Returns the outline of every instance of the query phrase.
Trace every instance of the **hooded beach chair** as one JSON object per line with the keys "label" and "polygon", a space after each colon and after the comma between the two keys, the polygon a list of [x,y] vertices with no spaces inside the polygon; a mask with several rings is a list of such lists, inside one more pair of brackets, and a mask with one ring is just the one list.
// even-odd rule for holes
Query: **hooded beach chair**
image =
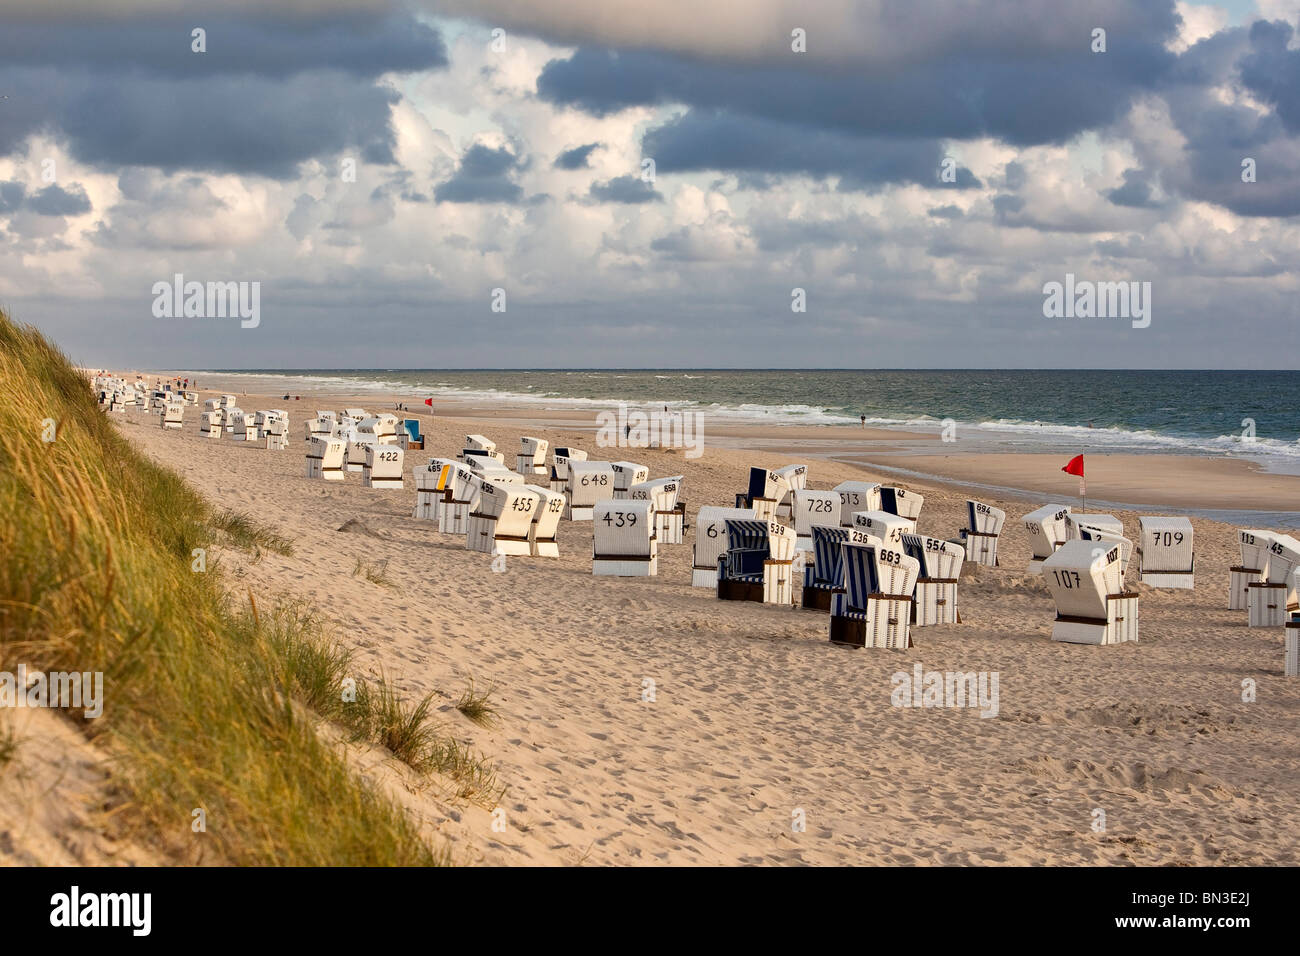
{"label": "hooded beach chair", "polygon": [[362,475],[362,487],[402,489],[403,485],[404,450],[400,446],[375,444],[367,446]]}
{"label": "hooded beach chair", "polygon": [[[436,521],[439,533],[446,534],[464,535],[471,503],[468,499],[470,482],[474,476],[463,463],[449,459],[433,458],[428,463],[413,470],[416,484],[416,499],[415,518]],[[456,496],[459,490],[464,497]]]}
{"label": "hooded beach chair", "polygon": [[563,493],[529,484],[525,486],[537,494],[539,499],[528,534],[530,555],[542,557],[559,557],[559,552],[557,539],[558,527],[566,505]]}
{"label": "hooded beach chair", "polygon": [[841,501],[839,492],[802,489],[794,489],[791,493],[791,516],[797,537],[797,549],[813,553],[812,534],[813,528],[817,526],[839,527],[841,523]]}
{"label": "hooded beach chair", "polygon": [[419,419],[408,419],[402,421],[399,433],[399,443],[405,450],[424,450],[424,437],[421,430]]}
{"label": "hooded beach chair", "polygon": [[1105,549],[1117,545],[1120,550],[1119,572],[1123,581],[1126,577],[1130,562],[1135,549],[1132,540],[1114,530],[1113,526],[1101,527],[1081,522],[1075,526],[1076,540],[1092,542],[1096,548]]}
{"label": "hooded beach chair", "polygon": [[1070,512],[1066,517],[1067,540],[1080,540],[1079,526],[1084,525],[1119,536],[1124,536],[1124,531],[1122,521],[1111,514]]}
{"label": "hooded beach chair", "polygon": [[1166,588],[1193,589],[1194,583],[1193,526],[1187,517],[1153,516],[1140,516],[1139,521],[1139,581],[1153,587]]}
{"label": "hooded beach chair", "polygon": [[912,610],[912,622],[917,626],[960,623],[957,601],[957,587],[962,566],[968,551],[959,543],[919,534],[906,533],[901,536],[901,544],[904,552],[918,561],[919,569]]}
{"label": "hooded beach chair", "polygon": [[627,461],[616,461],[611,463],[614,471],[614,484],[612,497],[616,499],[630,499],[630,489],[635,485],[640,484],[648,480],[649,467],[645,465]]}
{"label": "hooded beach chair", "polygon": [[489,458],[494,460],[498,463],[504,463],[504,455],[496,451],[496,443],[481,435],[473,434],[465,436],[465,445],[461,453],[462,460],[467,462],[472,458]]}
{"label": "hooded beach chair", "polygon": [[311,440],[306,456],[306,477],[323,479],[330,481],[344,481],[344,467],[345,443],[338,438],[322,438],[318,437]]}
{"label": "hooded beach chair", "polygon": [[800,603],[803,608],[825,612],[829,611],[833,594],[842,592],[844,588],[843,566],[841,545],[848,540],[850,530],[839,526],[813,525],[810,530],[813,560],[805,564]]}
{"label": "hooded beach chair", "polygon": [[469,514],[466,531],[466,546],[471,550],[492,554],[526,556],[530,554],[529,531],[541,499],[537,492],[520,483],[499,483],[490,479],[476,477],[477,487],[476,502]]}
{"label": "hooded beach chair", "polygon": [[795,553],[796,535],[792,529],[773,520],[733,519],[725,522],[728,548],[719,556],[718,569],[717,598],[725,600],[742,600],[789,606],[793,604],[793,561]]}
{"label": "hooded beach chair", "polygon": [[1241,557],[1241,565],[1230,567],[1229,610],[1246,610],[1248,606],[1248,585],[1263,581],[1268,562],[1269,548],[1273,541],[1274,536],[1273,532],[1260,529],[1242,529],[1238,534]]}
{"label": "hooded beach chair", "polygon": [[1120,547],[1114,543],[1109,548],[1097,547],[1095,541],[1075,539],[1066,542],[1043,562],[1042,576],[1055,601],[1057,612],[1052,631],[1052,640],[1072,643],[1106,645],[1138,640],[1138,593],[1124,590]]}
{"label": "hooded beach chair", "polygon": [[547,439],[528,436],[523,436],[520,440],[520,451],[516,457],[516,471],[529,478],[539,475],[545,475],[549,474],[547,459],[549,444]]}
{"label": "hooded beach chair", "polygon": [[718,560],[727,547],[726,521],[736,519],[754,519],[754,512],[750,509],[706,505],[699,509],[695,523],[692,564],[692,587],[716,588],[718,581]]}
{"label": "hooded beach chair", "polygon": [[168,402],[163,407],[160,422],[162,428],[167,429],[182,429],[182,424],[184,407],[183,404],[176,402]]}
{"label": "hooded beach chair", "polygon": [[905,533],[915,533],[915,520],[884,511],[866,511],[853,514],[853,529],[879,539],[887,545],[894,548],[901,548],[901,536]]}
{"label": "hooded beach chair", "polygon": [[256,416],[254,412],[245,412],[239,409],[233,409],[227,413],[227,429],[234,441],[256,441],[258,437],[256,421]]}
{"label": "hooded beach chair", "polygon": [[788,524],[792,522],[793,497],[793,491],[806,489],[807,475],[807,466],[802,464],[792,464],[776,469],[775,474],[783,480],[786,486],[786,490],[777,504],[776,513],[777,518]]}
{"label": "hooded beach chair", "polygon": [[213,411],[204,411],[200,417],[200,436],[211,439],[220,439],[223,429],[223,418],[224,414],[222,410],[218,409]]}
{"label": "hooded beach chair", "polygon": [[915,531],[924,500],[924,496],[916,492],[893,486],[880,486],[880,510],[911,520],[911,526],[909,531]]}
{"label": "hooded beach chair", "polygon": [[913,597],[920,570],[919,563],[899,548],[857,530],[849,530],[849,540],[841,545],[845,590],[832,595],[830,611],[829,638],[831,642],[857,647],[904,649],[912,646],[910,631]]}
{"label": "hooded beach chair", "polygon": [[592,509],[596,502],[605,499],[612,499],[615,479],[613,463],[604,461],[581,461],[570,459],[568,463],[568,481],[565,493],[567,501],[566,518],[573,521],[592,521]]}
{"label": "hooded beach chair", "polygon": [[628,497],[633,500],[648,500],[652,502],[655,527],[655,537],[659,545],[684,543],[685,505],[679,498],[683,476],[678,475],[639,483],[630,488]]}
{"label": "hooded beach chair", "polygon": [[958,543],[964,546],[967,560],[980,565],[990,567],[998,567],[997,556],[998,539],[1006,519],[1006,512],[982,502],[968,499],[966,503],[967,507],[967,526],[960,530]]}
{"label": "hooded beach chair", "polygon": [[751,466],[747,493],[736,495],[735,507],[752,508],[758,518],[764,520],[775,519],[779,505],[790,492],[789,478],[775,471]]}
{"label": "hooded beach chair", "polygon": [[841,482],[831,490],[839,494],[840,502],[840,526],[847,528],[853,527],[853,513],[860,511],[880,511],[880,493],[881,485],[877,483],[852,480]]}
{"label": "hooded beach chair", "polygon": [[346,408],[341,411],[338,416],[340,420],[345,418],[353,420],[355,422],[359,422],[369,417],[369,413],[364,408]]}
{"label": "hooded beach chair", "polygon": [[1295,572],[1300,569],[1300,541],[1290,535],[1274,533],[1267,547],[1267,561],[1262,580],[1247,585],[1248,626],[1253,627],[1280,627],[1287,621],[1289,613],[1300,609],[1297,599],[1297,583],[1300,579]]}
{"label": "hooded beach chair", "polygon": [[378,444],[376,436],[372,433],[361,433],[355,425],[345,429],[346,436],[345,443],[345,469],[350,472],[361,472],[364,468],[368,449]]}
{"label": "hooded beach chair", "polygon": [[272,417],[266,424],[264,432],[264,447],[269,450],[286,450],[288,445],[288,429],[289,425],[287,417]]}
{"label": "hooded beach chair", "polygon": [[586,461],[588,457],[586,452],[580,449],[565,446],[554,449],[554,461],[551,469],[550,486],[552,491],[567,492],[569,474],[568,467],[570,461]]}
{"label": "hooded beach chair", "polygon": [[654,534],[653,503],[649,500],[613,499],[608,498],[595,502],[592,510],[593,534],[593,575],[657,576],[657,541]]}
{"label": "hooded beach chair", "polygon": [[1047,504],[1023,516],[1022,520],[1030,538],[1032,557],[1027,568],[1028,573],[1037,574],[1041,572],[1042,561],[1048,557],[1067,540],[1066,519],[1072,509],[1067,505]]}

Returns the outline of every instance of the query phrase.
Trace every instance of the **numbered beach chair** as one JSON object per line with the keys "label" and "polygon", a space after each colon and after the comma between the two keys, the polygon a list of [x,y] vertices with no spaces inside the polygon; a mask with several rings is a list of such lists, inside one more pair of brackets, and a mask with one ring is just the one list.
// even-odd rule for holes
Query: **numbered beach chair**
{"label": "numbered beach chair", "polygon": [[791,514],[797,537],[797,549],[812,552],[815,560],[812,538],[813,527],[839,527],[841,523],[841,501],[839,492],[810,490],[806,489],[794,489],[791,493]]}
{"label": "numbered beach chair", "polygon": [[648,500],[652,503],[656,539],[659,545],[680,544],[684,542],[685,512],[685,503],[678,501],[683,477],[679,475],[642,482],[632,486],[628,493],[631,500]]}
{"label": "numbered beach chair", "polygon": [[288,431],[289,423],[287,417],[274,417],[267,422],[264,432],[264,445],[267,450],[286,450],[288,445]]}
{"label": "numbered beach chair", "polygon": [[630,490],[633,486],[647,481],[649,469],[646,465],[625,461],[617,461],[611,463],[614,473],[613,498],[618,499],[630,499]]}
{"label": "numbered beach chair", "polygon": [[362,487],[379,488],[394,488],[401,489],[403,485],[404,450],[400,446],[375,444],[367,446],[362,475]]}
{"label": "numbered beach chair", "polygon": [[717,598],[725,600],[742,600],[789,606],[793,604],[793,569],[796,539],[794,530],[773,520],[734,519],[726,521],[727,549],[719,556],[718,569]]}
{"label": "numbered beach chair", "polygon": [[1036,574],[1041,572],[1042,562],[1067,540],[1066,520],[1071,510],[1070,506],[1051,504],[1047,504],[1023,516],[1022,520],[1030,537],[1032,556],[1027,568],[1028,573]]}
{"label": "numbered beach chair", "polygon": [[1066,517],[1067,540],[1080,540],[1079,525],[1085,525],[1118,536],[1124,536],[1123,524],[1119,519],[1110,514],[1069,512]]}
{"label": "numbered beach chair", "polygon": [[344,466],[345,444],[341,439],[317,437],[311,440],[306,456],[306,478],[315,478],[331,481],[344,481]]}
{"label": "numbered beach chair", "polygon": [[563,493],[533,485],[525,486],[537,494],[539,499],[529,531],[529,554],[538,557],[559,557],[559,552],[557,538],[558,528],[565,506],[565,498]]}
{"label": "numbered beach chair", "polygon": [[807,475],[807,466],[802,464],[792,464],[776,469],[775,474],[785,482],[786,490],[778,502],[776,510],[776,517],[788,524],[792,523],[793,507],[793,500],[792,496],[794,491],[806,489]]}
{"label": "numbered beach chair", "polygon": [[1295,573],[1300,567],[1300,541],[1289,535],[1275,533],[1267,549],[1267,561],[1262,581],[1247,584],[1248,626],[1253,627],[1280,627],[1287,621],[1289,612],[1300,610],[1296,592],[1298,577]]}
{"label": "numbered beach chair", "polygon": [[1100,549],[1107,549],[1113,546],[1118,546],[1120,550],[1120,563],[1119,568],[1121,580],[1125,580],[1134,549],[1134,543],[1121,533],[1113,530],[1113,526],[1101,527],[1081,522],[1075,528],[1076,539],[1093,543],[1094,547]]}
{"label": "numbered beach chair", "polygon": [[160,419],[161,427],[165,429],[180,429],[184,426],[182,425],[184,408],[183,404],[176,402],[169,402],[164,405]]}
{"label": "numbered beach chair", "polygon": [[219,409],[212,411],[204,411],[200,417],[200,437],[212,439],[220,439],[223,429],[224,412]]}
{"label": "numbered beach chair", "polygon": [[912,623],[917,626],[960,623],[957,601],[957,588],[963,561],[967,559],[967,550],[959,543],[919,534],[904,533],[901,537],[901,544],[905,553],[918,561],[919,569],[912,610]]}
{"label": "numbered beach chair", "polygon": [[526,556],[530,554],[529,531],[541,499],[535,491],[520,483],[501,484],[488,479],[476,478],[477,486],[477,502],[469,514],[466,533],[466,546],[471,550],[492,554]]}
{"label": "numbered beach chair", "polygon": [[516,471],[522,475],[529,477],[548,474],[547,457],[550,443],[546,439],[528,436],[523,436],[520,440],[520,451],[516,457]]}
{"label": "numbered beach chair", "polygon": [[1108,548],[1099,548],[1094,541],[1075,539],[1066,542],[1043,562],[1042,576],[1056,603],[1057,613],[1052,632],[1053,641],[1085,644],[1108,645],[1138,640],[1138,593],[1124,590],[1120,548],[1116,543]]}
{"label": "numbered beach chair", "polygon": [[880,486],[880,510],[910,520],[911,526],[908,530],[914,533],[923,506],[924,496],[916,492],[893,486]]}
{"label": "numbered beach chair", "polygon": [[467,462],[473,457],[484,457],[493,459],[499,463],[504,463],[504,455],[496,451],[496,443],[481,435],[473,434],[465,436],[465,446],[462,450],[462,460]]}
{"label": "numbered beach chair", "polygon": [[351,419],[354,423],[358,423],[371,416],[364,408],[345,408],[338,415],[339,420],[345,419]]}
{"label": "numbered beach chair", "polygon": [[910,631],[913,597],[920,568],[918,561],[897,548],[856,530],[849,530],[850,540],[841,544],[844,575],[844,592],[833,594],[830,608],[829,639],[833,643],[857,647],[904,649],[912,646]]}
{"label": "numbered beach chair", "polygon": [[841,545],[848,540],[850,532],[847,528],[825,525],[813,525],[810,535],[812,544],[813,561],[805,563],[801,594],[801,607],[825,612],[829,611],[833,594],[844,592],[844,581]]}
{"label": "numbered beach chair", "polygon": [[653,506],[649,500],[607,499],[596,502],[593,508],[593,575],[657,576],[657,544],[653,528]]}
{"label": "numbered beach chair", "polygon": [[613,464],[608,462],[579,461],[570,459],[568,463],[568,484],[565,492],[567,501],[566,519],[577,521],[592,521],[592,508],[598,501],[613,498],[614,476]]}
{"label": "numbered beach chair", "polygon": [[332,416],[328,418],[317,417],[304,422],[304,431],[305,437],[308,441],[316,437],[331,437],[336,421]]}
{"label": "numbered beach chair", "polygon": [[735,506],[739,508],[751,508],[759,519],[764,520],[774,519],[780,503],[790,491],[788,481],[784,476],[764,468],[751,467],[747,493],[736,495]]}
{"label": "numbered beach chair", "polygon": [[727,548],[726,521],[755,519],[754,511],[747,508],[734,508],[706,505],[699,509],[695,523],[692,564],[692,587],[716,588],[718,581],[718,561]]}
{"label": "numbered beach chair", "polygon": [[257,434],[256,415],[252,412],[245,412],[239,409],[232,409],[227,416],[227,429],[233,441],[257,441]]}
{"label": "numbered beach chair", "polygon": [[1006,518],[1005,511],[982,502],[967,499],[967,526],[960,531],[960,541],[965,547],[966,559],[982,566],[993,567],[998,566],[997,557],[998,540]]}
{"label": "numbered beach chair", "polygon": [[482,482],[491,480],[477,474],[462,462],[455,462],[456,468],[453,478],[452,491],[442,504],[439,516],[439,529],[440,533],[459,534],[468,534],[469,517],[480,505],[480,490]]}
{"label": "numbered beach chair", "polygon": [[853,527],[853,513],[861,511],[881,511],[880,483],[857,481],[845,481],[835,486],[832,490],[838,493],[840,498],[840,526],[847,528]]}
{"label": "numbered beach chair", "polygon": [[377,444],[375,436],[371,433],[361,433],[356,427],[352,427],[347,434],[345,444],[345,469],[350,472],[359,472],[363,471],[369,449]]}
{"label": "numbered beach chair", "polygon": [[1273,541],[1273,532],[1259,529],[1241,529],[1238,534],[1241,557],[1241,565],[1230,567],[1229,610],[1246,610],[1248,606],[1248,585],[1263,581],[1268,562],[1269,548]]}
{"label": "numbered beach chair", "polygon": [[1193,526],[1187,517],[1153,516],[1140,516],[1139,521],[1139,581],[1153,587],[1166,588],[1193,589],[1194,583]]}
{"label": "numbered beach chair", "polygon": [[[438,521],[442,504],[449,498],[457,472],[464,467],[461,463],[446,459],[433,458],[427,464],[415,466],[412,471],[416,489],[416,502],[413,517],[418,520]],[[464,533],[463,526],[459,533]]]}
{"label": "numbered beach chair", "polygon": [[569,475],[569,461],[586,461],[588,456],[586,452],[580,449],[573,448],[567,447],[557,447],[554,452],[554,460],[551,471],[550,486],[552,491],[567,492]]}
{"label": "numbered beach chair", "polygon": [[915,533],[915,520],[884,511],[869,511],[853,513],[853,529],[879,539],[885,544],[894,548],[901,548],[901,536],[905,533]]}

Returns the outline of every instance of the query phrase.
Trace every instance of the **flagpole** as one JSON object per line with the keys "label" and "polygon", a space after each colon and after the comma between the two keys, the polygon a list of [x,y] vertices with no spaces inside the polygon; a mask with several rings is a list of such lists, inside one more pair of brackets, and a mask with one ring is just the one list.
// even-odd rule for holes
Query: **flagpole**
{"label": "flagpole", "polygon": [[[1087,514],[1086,501],[1086,479],[1082,474],[1080,477],[1080,488],[1082,504],[1081,505],[1081,512]],[[1086,446],[1084,446],[1081,455],[1086,455]]]}

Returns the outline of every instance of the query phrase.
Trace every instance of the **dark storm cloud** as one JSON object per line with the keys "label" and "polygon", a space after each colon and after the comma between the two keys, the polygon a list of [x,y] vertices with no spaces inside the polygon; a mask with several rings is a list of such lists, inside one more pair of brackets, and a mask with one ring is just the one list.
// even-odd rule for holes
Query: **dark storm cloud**
{"label": "dark storm cloud", "polygon": [[436,201],[459,203],[518,203],[522,198],[523,190],[512,178],[513,174],[523,167],[519,158],[508,148],[491,148],[479,143],[466,149],[456,173],[448,180],[436,187],[434,194]]}
{"label": "dark storm cloud", "polygon": [[591,185],[589,193],[590,198],[596,201],[629,204],[663,201],[663,197],[648,183],[636,176],[625,175],[603,183],[598,182]]}
{"label": "dark storm cloud", "polygon": [[[1184,162],[1160,171],[1164,187],[1186,198],[1210,202],[1245,216],[1284,217],[1300,215],[1300,138],[1287,119],[1300,100],[1292,74],[1300,58],[1284,48],[1293,31],[1284,24],[1259,21],[1250,27],[1225,30],[1187,50],[1159,90],[1173,124],[1185,140]],[[1249,106],[1222,102],[1215,87],[1239,85],[1246,87],[1272,109],[1262,115]],[[1242,181],[1244,161],[1254,161],[1255,182]],[[1143,157],[1146,169],[1159,161],[1159,156]]]}
{"label": "dark storm cloud", "polygon": [[25,185],[18,182],[0,182],[0,215],[26,210],[41,216],[58,217],[80,215],[91,211],[92,205],[83,188],[75,184],[67,190],[52,184],[28,195]]}
{"label": "dark storm cloud", "polygon": [[723,169],[756,173],[805,174],[819,178],[838,176],[840,190],[877,188],[885,184],[902,182],[962,188],[980,185],[968,169],[958,167],[956,184],[940,183],[940,166],[944,157],[940,143],[931,140],[854,136],[831,130],[797,126],[772,120],[743,117],[730,113],[691,111],[647,133],[643,142],[643,154],[655,160],[657,173]]}
{"label": "dark storm cloud", "polygon": [[1257,21],[1250,29],[1251,53],[1240,62],[1242,83],[1254,94],[1271,105],[1288,130],[1294,134],[1300,133],[1300,49],[1292,50],[1287,49],[1294,31],[1290,25],[1280,21],[1273,22]]}
{"label": "dark storm cloud", "polygon": [[[186,169],[290,178],[303,161],[349,150],[368,163],[391,164],[394,139],[389,113],[399,94],[377,81],[384,73],[443,68],[449,62],[441,36],[406,13],[367,15],[336,11],[313,16],[281,17],[255,12],[210,15],[199,10],[187,18],[144,16],[88,21],[10,19],[0,30],[0,85],[11,95],[0,110],[0,156],[16,151],[31,134],[44,133],[64,141],[74,159],[101,167],[148,166],[168,171]],[[190,30],[197,26],[207,29],[207,53],[191,52]]]}
{"label": "dark storm cloud", "polygon": [[1162,45],[1175,24],[1171,17],[1146,33],[1111,36],[1107,53],[1091,54],[1084,36],[1075,50],[1062,50],[1045,57],[1043,49],[957,51],[939,59],[911,62],[891,70],[817,71],[815,58],[806,61],[811,66],[709,62],[645,50],[579,49],[571,58],[550,61],[539,76],[537,87],[540,98],[602,116],[630,107],[675,104],[851,134],[911,138],[968,138],[991,136],[1019,146],[1064,142],[1079,132],[1111,123],[1123,113],[1136,93],[1151,89],[1175,59]]}
{"label": "dark storm cloud", "polygon": [[553,163],[556,168],[568,170],[575,170],[589,167],[590,154],[599,147],[600,143],[591,143],[561,152]]}
{"label": "dark storm cloud", "polygon": [[1152,187],[1141,170],[1129,169],[1123,173],[1124,182],[1122,186],[1106,191],[1104,194],[1111,203],[1120,206],[1136,208],[1153,208],[1160,205],[1152,200]]}

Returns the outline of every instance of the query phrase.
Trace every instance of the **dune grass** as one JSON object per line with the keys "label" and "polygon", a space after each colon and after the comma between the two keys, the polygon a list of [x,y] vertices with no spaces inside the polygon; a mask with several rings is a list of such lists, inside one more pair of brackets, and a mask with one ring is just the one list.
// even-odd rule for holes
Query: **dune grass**
{"label": "dune grass", "polygon": [[480,726],[489,727],[495,724],[498,719],[495,709],[490,702],[491,688],[481,693],[476,692],[474,683],[471,678],[467,687],[459,699],[456,705],[457,710],[470,720]]}
{"label": "dune grass", "polygon": [[[259,610],[226,594],[218,571],[192,572],[192,551],[229,540],[280,550],[245,518],[217,516],[177,475],[136,453],[100,412],[86,381],[36,330],[17,326],[0,311],[0,514],[0,668],[11,670],[21,661],[31,668],[104,672],[104,716],[91,721],[69,714],[76,726],[110,753],[116,824],[180,862],[304,865],[427,865],[449,861],[423,841],[405,811],[361,781],[316,730],[322,717],[330,717],[349,658],[322,635],[313,619],[293,605]],[[384,728],[393,743],[410,746],[412,714]],[[47,418],[57,423],[56,441],[41,438]],[[196,833],[196,809],[205,810],[205,830]]]}
{"label": "dune grass", "polygon": [[292,544],[286,537],[256,524],[247,514],[228,509],[214,516],[211,521],[212,527],[224,533],[230,544],[243,550],[254,553],[260,550],[267,550],[285,556],[291,556],[293,552]]}

